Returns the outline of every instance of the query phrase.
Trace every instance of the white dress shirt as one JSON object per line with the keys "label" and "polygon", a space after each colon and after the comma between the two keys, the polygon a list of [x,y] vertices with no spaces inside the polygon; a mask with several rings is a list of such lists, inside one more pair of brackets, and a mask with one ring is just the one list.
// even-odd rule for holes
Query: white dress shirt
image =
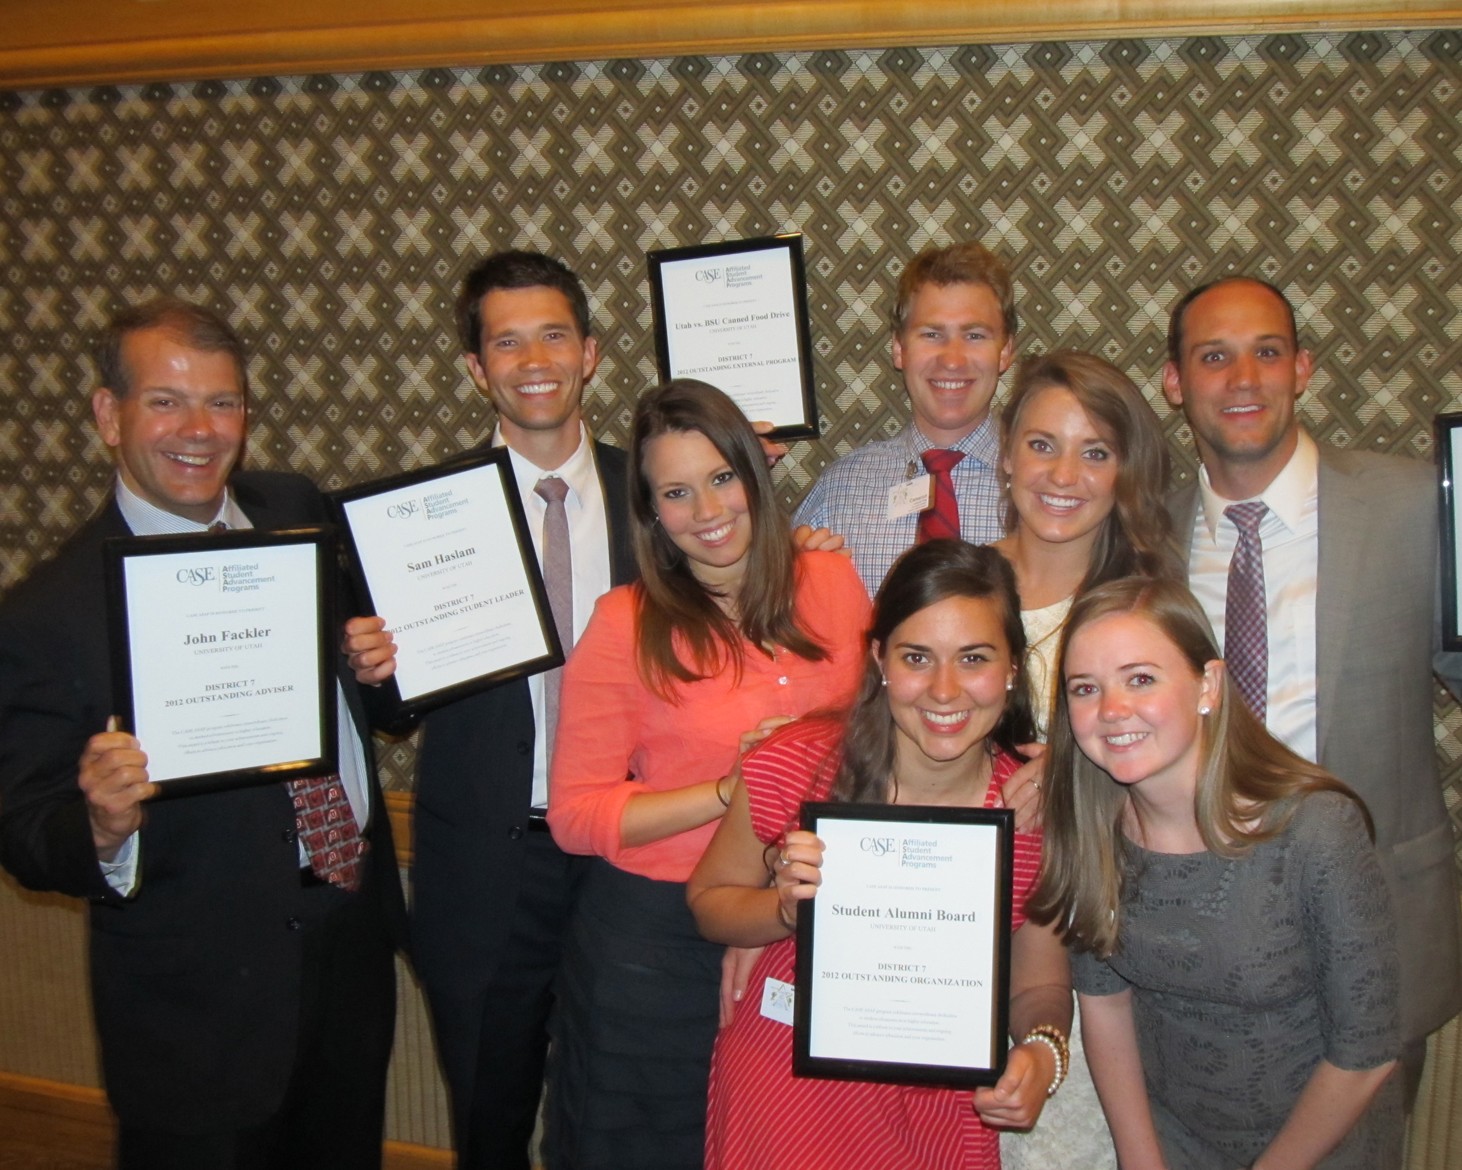
{"label": "white dress shirt", "polygon": [[[569,530],[573,583],[573,638],[576,643],[587,625],[598,599],[612,587],[608,526],[604,494],[591,440],[581,423],[581,440],[573,455],[558,468],[546,472],[509,447],[510,460],[527,519],[535,551],[541,566],[543,530],[547,504],[534,490],[539,480],[550,476],[564,479],[569,489],[564,501]],[[537,808],[547,807],[549,746],[541,731],[545,726],[544,677],[541,672],[528,678],[535,726],[541,732],[534,737],[533,788],[532,805]],[[503,445],[500,431],[494,431],[493,445]]]}
{"label": "white dress shirt", "polygon": [[[1318,450],[1312,438],[1301,429],[1296,450],[1282,471],[1258,497],[1269,509],[1260,526],[1265,585],[1269,651],[1266,724],[1273,735],[1306,759],[1316,759],[1316,605],[1318,570]],[[1226,507],[1239,501],[1225,499],[1212,488],[1206,469],[1199,470],[1200,505],[1195,518],[1189,565],[1189,585],[1211,621],[1220,649],[1224,639],[1228,570],[1238,538],[1237,526],[1223,514]]]}

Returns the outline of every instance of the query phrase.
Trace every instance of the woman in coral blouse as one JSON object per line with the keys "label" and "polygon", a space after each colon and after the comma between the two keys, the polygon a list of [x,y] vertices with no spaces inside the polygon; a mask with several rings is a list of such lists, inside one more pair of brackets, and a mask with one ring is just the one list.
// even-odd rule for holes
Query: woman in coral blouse
{"label": "woman in coral blouse", "polygon": [[850,701],[860,673],[869,602],[850,561],[834,553],[796,551],[777,503],[757,436],[730,398],[705,383],[677,379],[648,393],[635,410],[631,456],[631,519],[641,582],[605,594],[567,664],[551,773],[549,823],[564,850],[597,856],[578,895],[552,1031],[545,1152],[554,1170],[701,1166],[709,1061],[716,1030],[722,948],[702,940],[686,905],[684,885],[728,805],[739,757],[781,722]]}

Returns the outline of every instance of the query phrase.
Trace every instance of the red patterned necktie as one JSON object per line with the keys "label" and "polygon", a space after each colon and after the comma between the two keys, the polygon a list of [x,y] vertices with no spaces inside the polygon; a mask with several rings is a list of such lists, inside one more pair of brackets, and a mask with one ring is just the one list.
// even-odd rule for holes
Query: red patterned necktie
{"label": "red patterned necktie", "polygon": [[294,804],[297,830],[315,876],[351,892],[359,890],[363,859],[369,845],[361,836],[339,775],[331,775],[307,777],[287,782]]}
{"label": "red patterned necktie", "polygon": [[951,469],[965,457],[962,452],[945,449],[930,448],[922,454],[921,458],[926,470],[933,476],[934,494],[933,506],[922,513],[919,520],[917,534],[917,543],[940,538],[960,539],[961,533],[958,506],[951,475]]}
{"label": "red patterned necktie", "polygon": [[1230,677],[1248,706],[1262,722],[1266,717],[1268,669],[1267,610],[1260,525],[1268,510],[1264,502],[1255,501],[1227,506],[1224,514],[1236,525],[1239,535],[1228,573],[1225,620],[1224,657]]}
{"label": "red patterned necktie", "polygon": [[[297,831],[315,876],[351,892],[359,890],[363,858],[369,844],[362,838],[342,782],[338,774],[298,778],[286,784],[293,803]],[[228,524],[216,520],[208,529],[211,534],[228,531]]]}

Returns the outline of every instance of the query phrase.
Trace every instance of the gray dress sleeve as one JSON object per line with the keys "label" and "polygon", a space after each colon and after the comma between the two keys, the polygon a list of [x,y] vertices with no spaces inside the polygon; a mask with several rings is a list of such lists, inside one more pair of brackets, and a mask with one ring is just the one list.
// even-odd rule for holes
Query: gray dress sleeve
{"label": "gray dress sleeve", "polygon": [[1308,797],[1296,813],[1291,832],[1303,860],[1302,901],[1303,929],[1313,960],[1325,1059],[1338,1067],[1353,1070],[1373,1068],[1395,1058],[1400,1049],[1399,978],[1395,926],[1387,887],[1358,806],[1339,794],[1325,793]]}

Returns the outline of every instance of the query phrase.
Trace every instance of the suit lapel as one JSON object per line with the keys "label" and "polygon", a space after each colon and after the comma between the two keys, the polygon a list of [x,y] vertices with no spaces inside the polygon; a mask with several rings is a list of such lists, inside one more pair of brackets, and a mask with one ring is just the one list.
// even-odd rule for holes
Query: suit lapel
{"label": "suit lapel", "polygon": [[1331,699],[1335,695],[1347,653],[1344,638],[1348,614],[1355,603],[1352,583],[1361,578],[1367,542],[1364,529],[1367,502],[1357,478],[1345,470],[1331,450],[1321,443],[1318,476],[1318,546],[1316,618],[1316,754],[1321,763],[1326,759],[1326,740],[1332,721]]}
{"label": "suit lapel", "polygon": [[632,545],[629,538],[628,493],[626,457],[623,452],[595,441],[592,446],[604,502],[606,527],[611,565],[611,582],[616,586],[636,580],[637,574]]}

